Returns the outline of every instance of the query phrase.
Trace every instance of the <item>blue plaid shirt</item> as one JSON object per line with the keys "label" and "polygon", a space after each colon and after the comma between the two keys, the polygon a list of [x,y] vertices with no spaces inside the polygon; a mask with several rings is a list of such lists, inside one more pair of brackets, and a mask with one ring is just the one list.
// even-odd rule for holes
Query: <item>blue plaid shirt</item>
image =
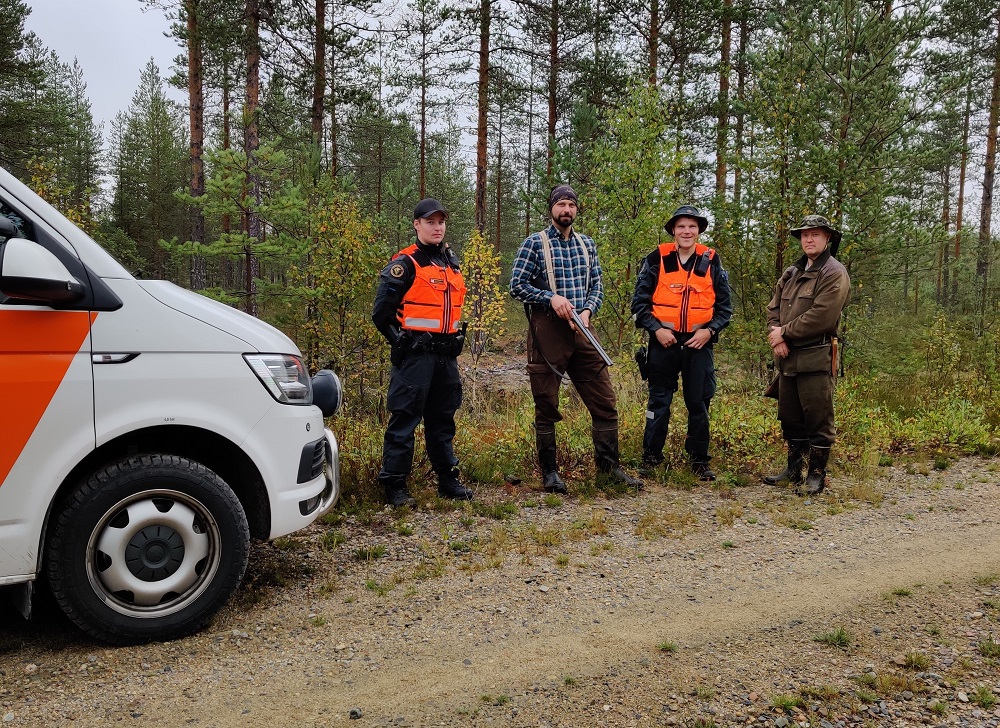
{"label": "blue plaid shirt", "polygon": [[[593,239],[584,235],[576,234],[587,250],[590,265],[588,270],[587,261],[579,244],[572,237],[564,239],[554,224],[546,230],[549,239],[556,283],[557,293],[567,298],[578,312],[586,308],[596,315],[603,301],[602,273]],[[535,233],[524,241],[515,256],[509,288],[511,296],[516,300],[530,304],[549,304],[553,295],[548,289],[548,278],[544,265],[541,233]]]}

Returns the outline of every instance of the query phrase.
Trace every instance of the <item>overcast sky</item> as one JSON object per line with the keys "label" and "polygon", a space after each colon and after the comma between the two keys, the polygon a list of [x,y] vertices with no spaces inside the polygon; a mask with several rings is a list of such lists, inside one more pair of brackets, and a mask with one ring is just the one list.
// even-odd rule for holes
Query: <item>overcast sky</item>
{"label": "overcast sky", "polygon": [[[71,64],[75,57],[82,67],[95,123],[103,123],[106,138],[115,114],[127,108],[138,85],[141,71],[151,57],[159,65],[161,76],[169,76],[173,58],[181,52],[176,40],[163,36],[170,26],[162,11],[154,8],[147,10],[142,0],[26,0],[31,12],[26,21],[26,29],[35,33],[46,48],[55,52],[63,63]],[[179,91],[167,89],[170,98],[181,99]]]}

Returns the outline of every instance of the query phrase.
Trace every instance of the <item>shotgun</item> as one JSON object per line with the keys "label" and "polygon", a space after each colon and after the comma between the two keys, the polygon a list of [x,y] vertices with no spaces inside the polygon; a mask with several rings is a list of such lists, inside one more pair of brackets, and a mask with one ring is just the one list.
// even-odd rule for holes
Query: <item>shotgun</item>
{"label": "shotgun", "polygon": [[572,320],[576,327],[581,332],[594,348],[607,366],[612,366],[614,362],[605,351],[599,342],[583,323],[575,309],[572,309]]}

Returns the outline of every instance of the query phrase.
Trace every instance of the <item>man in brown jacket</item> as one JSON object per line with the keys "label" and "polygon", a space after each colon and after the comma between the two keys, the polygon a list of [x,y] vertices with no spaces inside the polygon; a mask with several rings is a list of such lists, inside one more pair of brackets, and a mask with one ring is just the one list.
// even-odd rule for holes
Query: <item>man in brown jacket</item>
{"label": "man in brown jacket", "polygon": [[[768,339],[779,368],[778,414],[788,449],[787,467],[783,472],[763,478],[769,484],[790,483],[796,486],[796,492],[813,495],[822,491],[826,483],[826,469],[831,448],[836,438],[833,397],[837,363],[837,334],[842,311],[847,302],[850,290],[850,280],[846,269],[835,257],[842,235],[823,215],[808,215],[790,234],[800,240],[804,255],[786,269],[776,285],[774,294],[768,306]],[[808,473],[803,485],[802,470],[808,457]]]}

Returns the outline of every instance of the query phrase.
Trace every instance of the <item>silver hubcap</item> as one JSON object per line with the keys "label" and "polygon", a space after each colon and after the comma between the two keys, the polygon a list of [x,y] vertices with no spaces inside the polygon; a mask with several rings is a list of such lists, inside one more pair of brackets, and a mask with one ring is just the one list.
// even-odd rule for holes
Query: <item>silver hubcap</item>
{"label": "silver hubcap", "polygon": [[191,496],[172,490],[151,490],[136,494],[121,501],[109,510],[93,531],[88,543],[87,564],[88,576],[95,592],[110,607],[123,614],[134,617],[162,617],[182,609],[197,598],[212,581],[220,562],[220,536],[217,523],[205,507]]}

